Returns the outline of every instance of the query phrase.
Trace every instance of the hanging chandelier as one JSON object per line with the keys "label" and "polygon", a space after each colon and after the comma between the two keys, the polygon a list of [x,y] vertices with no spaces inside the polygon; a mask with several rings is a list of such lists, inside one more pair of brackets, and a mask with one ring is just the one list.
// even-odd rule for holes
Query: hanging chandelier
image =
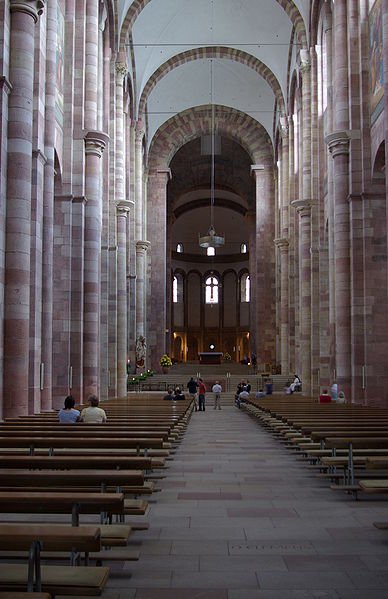
{"label": "hanging chandelier", "polygon": [[215,186],[215,106],[213,100],[213,61],[210,59],[210,73],[211,107],[211,169],[210,192],[210,225],[206,234],[204,235],[199,234],[199,246],[203,248],[208,248],[210,247],[215,248],[223,246],[225,243],[225,239],[223,235],[217,235],[214,223]]}

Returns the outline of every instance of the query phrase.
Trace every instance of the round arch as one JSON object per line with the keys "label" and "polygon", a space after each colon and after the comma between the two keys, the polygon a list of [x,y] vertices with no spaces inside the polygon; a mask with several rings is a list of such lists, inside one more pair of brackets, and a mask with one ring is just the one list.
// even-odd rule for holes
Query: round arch
{"label": "round arch", "polygon": [[220,46],[210,46],[192,49],[177,54],[161,65],[148,80],[142,92],[139,104],[139,117],[145,112],[146,102],[151,92],[160,80],[175,68],[195,60],[214,58],[228,59],[238,62],[247,66],[263,77],[270,86],[275,96],[279,108],[281,112],[284,110],[284,100],[280,85],[274,73],[262,62],[252,55],[243,51],[228,47]]}
{"label": "round arch", "polygon": [[[290,19],[292,23],[300,43],[305,47],[307,43],[307,36],[304,21],[298,9],[292,0],[276,0],[278,4],[282,7]],[[127,44],[128,36],[132,28],[134,23],[141,12],[150,1],[151,0],[134,0],[128,10],[122,25],[120,33],[120,48],[123,48]]]}
{"label": "round arch", "polygon": [[[173,156],[183,145],[196,138],[210,133],[212,124],[212,111],[210,105],[205,105],[189,109],[173,117],[163,124],[154,137],[150,147],[148,164],[150,169],[162,170],[168,168]],[[260,163],[268,166],[272,164],[273,149],[271,141],[263,126],[251,117],[233,108],[217,105],[215,109],[215,129],[216,133],[235,140],[242,146],[251,157],[253,163]]]}

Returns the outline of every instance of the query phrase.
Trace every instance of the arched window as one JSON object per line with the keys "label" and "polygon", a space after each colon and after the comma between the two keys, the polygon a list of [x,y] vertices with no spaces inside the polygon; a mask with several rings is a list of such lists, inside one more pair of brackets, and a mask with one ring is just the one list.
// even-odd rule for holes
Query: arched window
{"label": "arched window", "polygon": [[205,282],[205,304],[218,304],[219,300],[219,283],[218,279],[214,276],[209,276]]}
{"label": "arched window", "polygon": [[240,247],[240,253],[245,254],[247,253],[247,245],[246,243],[242,243]]}
{"label": "arched window", "polygon": [[182,274],[178,273],[177,274],[173,276],[172,285],[172,302],[175,303],[182,303],[183,301],[183,278]]}
{"label": "arched window", "polygon": [[213,247],[208,247],[207,250],[207,256],[215,256],[215,248]]}
{"label": "arched window", "polygon": [[178,303],[178,280],[176,276],[174,276],[173,279],[173,284],[172,295],[173,303]]}
{"label": "arched window", "polygon": [[183,253],[184,251],[184,247],[182,243],[178,243],[176,247],[176,252],[179,253]]}
{"label": "arched window", "polygon": [[240,284],[241,291],[241,295],[240,299],[241,303],[246,303],[250,302],[250,277],[248,273],[245,273],[241,278],[241,286]]}

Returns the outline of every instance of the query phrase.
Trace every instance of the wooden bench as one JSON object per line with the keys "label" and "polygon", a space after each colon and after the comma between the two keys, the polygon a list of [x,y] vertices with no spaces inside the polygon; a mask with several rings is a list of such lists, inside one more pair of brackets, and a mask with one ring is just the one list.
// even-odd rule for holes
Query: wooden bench
{"label": "wooden bench", "polygon": [[171,449],[171,444],[164,442],[162,438],[129,438],[119,439],[115,438],[83,437],[73,437],[69,435],[61,437],[55,436],[51,437],[43,436],[38,437],[33,435],[20,437],[14,437],[4,435],[0,437],[0,449],[9,448],[28,448],[32,455],[37,448],[48,448],[52,454],[55,449],[95,449],[99,450],[114,449],[136,449],[136,450],[153,448],[162,449]]}
{"label": "wooden bench", "polygon": [[27,565],[0,564],[0,588],[8,590],[13,587],[31,592],[36,589],[39,593],[43,589],[51,592],[75,595],[79,594],[96,595],[101,594],[109,575],[109,569],[101,567],[76,568],[63,566],[62,570],[56,566],[40,566],[40,553],[43,546],[49,551],[69,551],[73,557],[79,552],[99,551],[101,547],[101,536],[100,529],[96,527],[57,527],[51,524],[32,524],[28,525],[12,524],[0,524],[0,550],[25,550],[29,552]]}
{"label": "wooden bench", "polygon": [[19,592],[15,592],[9,591],[11,592],[0,592],[0,599],[51,599],[51,595],[47,593],[35,593]]}
{"label": "wooden bench", "polygon": [[42,456],[38,455],[14,455],[12,456],[0,456],[0,468],[57,469],[83,469],[88,468],[92,470],[96,468],[102,469],[106,469],[145,470],[151,470],[154,468],[163,468],[165,464],[164,460],[154,458],[138,456],[119,456],[103,455],[99,456],[91,455],[56,455],[52,456],[46,455]]}

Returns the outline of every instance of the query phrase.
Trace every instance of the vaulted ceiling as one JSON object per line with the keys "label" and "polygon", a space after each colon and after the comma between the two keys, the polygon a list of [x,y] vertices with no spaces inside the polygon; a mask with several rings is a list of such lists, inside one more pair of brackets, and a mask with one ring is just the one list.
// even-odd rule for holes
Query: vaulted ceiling
{"label": "vaulted ceiling", "polygon": [[160,126],[173,116],[192,107],[213,103],[233,108],[249,115],[263,125],[272,139],[274,121],[282,110],[282,102],[286,103],[289,83],[289,67],[295,63],[298,51],[305,41],[311,3],[306,0],[136,0],[118,0],[120,41],[126,48],[134,87],[136,116],[146,116],[148,127],[148,141],[149,145]]}

